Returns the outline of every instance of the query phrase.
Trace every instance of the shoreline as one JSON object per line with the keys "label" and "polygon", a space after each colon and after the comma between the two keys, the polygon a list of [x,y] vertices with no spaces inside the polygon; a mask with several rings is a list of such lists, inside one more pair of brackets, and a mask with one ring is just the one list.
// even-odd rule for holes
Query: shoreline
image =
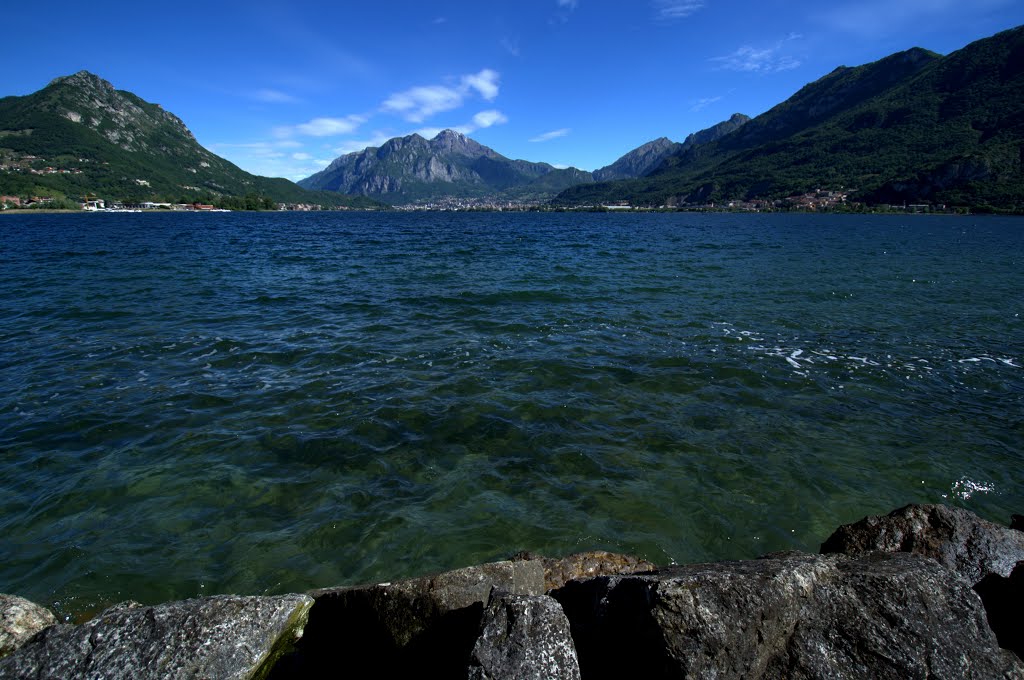
{"label": "shoreline", "polygon": [[397,582],[327,588],[278,596],[211,596],[147,607],[130,601],[114,606],[81,625],[59,624],[48,610],[16,597],[0,596],[0,674],[4,677],[223,677],[256,678],[333,677],[341,671],[389,676],[427,671],[447,677],[494,678],[616,678],[632,672],[645,677],[978,677],[1024,677],[1024,633],[1017,624],[1024,598],[1024,517],[1014,515],[1009,527],[987,522],[966,510],[944,505],[911,505],[840,527],[822,544],[819,554],[784,551],[749,560],[658,567],[634,557],[603,552],[580,553],[556,560],[524,552],[505,560]]}

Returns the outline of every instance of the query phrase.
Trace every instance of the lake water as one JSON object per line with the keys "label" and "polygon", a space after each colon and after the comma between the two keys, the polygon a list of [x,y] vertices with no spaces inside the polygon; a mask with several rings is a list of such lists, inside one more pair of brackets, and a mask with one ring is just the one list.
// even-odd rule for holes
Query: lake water
{"label": "lake water", "polygon": [[908,216],[384,213],[249,214],[8,215],[0,219],[0,590],[43,602],[76,619],[128,597],[147,603],[221,592],[259,594],[399,578],[505,557],[524,548],[553,555],[598,548],[634,553],[660,564],[749,557],[780,549],[815,550],[838,524],[914,502],[948,502],[1002,523],[1024,508],[1024,219]]}

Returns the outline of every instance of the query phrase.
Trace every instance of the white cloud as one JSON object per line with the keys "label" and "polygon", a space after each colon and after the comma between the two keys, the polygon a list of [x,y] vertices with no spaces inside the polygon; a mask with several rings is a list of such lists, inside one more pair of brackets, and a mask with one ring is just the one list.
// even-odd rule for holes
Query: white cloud
{"label": "white cloud", "polygon": [[295,160],[303,161],[312,159],[312,155],[304,152],[297,152],[293,153],[291,157]]}
{"label": "white cloud", "polygon": [[705,4],[704,0],[654,0],[653,3],[658,18],[664,20],[672,20],[685,18],[703,8]]}
{"label": "white cloud", "polygon": [[410,122],[419,123],[436,114],[458,108],[463,105],[466,98],[475,92],[486,101],[493,101],[499,94],[499,74],[491,69],[484,69],[477,73],[462,76],[457,86],[440,85],[418,86],[392,95],[381,104],[381,111],[401,114]]}
{"label": "white cloud", "polygon": [[339,146],[332,149],[335,154],[342,155],[358,152],[371,147],[379,147],[387,141],[393,136],[379,131],[374,133],[372,137],[360,140],[346,140]]}
{"label": "white cloud", "polygon": [[473,118],[473,124],[478,128],[488,128],[495,125],[507,123],[508,119],[504,114],[496,110],[488,110],[477,113]]}
{"label": "white cloud", "polygon": [[556,0],[558,7],[563,9],[574,10],[578,7],[578,0]]}
{"label": "white cloud", "polygon": [[470,88],[477,91],[484,100],[491,102],[498,96],[499,90],[498,82],[500,77],[498,73],[490,69],[483,69],[479,73],[465,76],[462,77],[463,88]]}
{"label": "white cloud", "polygon": [[561,129],[555,130],[538,135],[528,140],[530,142],[545,142],[568,135],[572,130],[568,128],[563,128]]}
{"label": "white cloud", "polygon": [[286,93],[277,90],[269,89],[261,89],[254,92],[249,95],[255,100],[267,103],[293,103],[298,101],[298,99]]}
{"label": "white cloud", "polygon": [[786,43],[800,38],[799,34],[791,34],[785,40],[781,40],[770,47],[756,47],[748,45],[740,47],[733,53],[720,57],[714,57],[710,61],[717,63],[720,69],[742,72],[768,74],[794,69],[801,65],[801,61],[792,55],[782,53]]}
{"label": "white cloud", "polygon": [[709,106],[722,100],[722,96],[714,96],[716,97],[703,98],[696,100],[693,104],[690,109],[691,112],[698,112]]}
{"label": "white cloud", "polygon": [[828,9],[818,14],[815,18],[830,27],[866,38],[887,35],[901,31],[908,25],[929,22],[938,25],[953,25],[969,17],[984,16],[1020,0],[974,0],[967,2],[956,0],[902,0],[895,2],[888,0],[855,1],[832,3]]}
{"label": "white cloud", "polygon": [[520,48],[519,39],[518,38],[502,38],[499,43],[501,47],[514,57],[519,57],[521,53]]}
{"label": "white cloud", "polygon": [[341,118],[322,117],[313,119],[305,123],[294,126],[294,131],[300,134],[317,137],[344,135],[354,132],[366,120],[361,116],[352,115]]}

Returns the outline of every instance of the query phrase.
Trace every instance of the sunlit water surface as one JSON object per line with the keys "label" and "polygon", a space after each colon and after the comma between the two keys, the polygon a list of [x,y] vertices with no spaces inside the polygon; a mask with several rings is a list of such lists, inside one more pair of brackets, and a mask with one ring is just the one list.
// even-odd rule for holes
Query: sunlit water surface
{"label": "sunlit water surface", "polygon": [[1001,523],[1022,509],[1024,442],[1024,220],[995,218],[661,214],[236,214],[7,215],[0,219],[0,589],[50,604],[65,616],[81,617],[123,598],[151,602],[218,592],[272,593],[409,576],[507,556],[523,548],[553,555],[594,548],[631,552],[660,564],[752,556],[780,549],[815,550],[838,524],[916,501],[960,505]]}

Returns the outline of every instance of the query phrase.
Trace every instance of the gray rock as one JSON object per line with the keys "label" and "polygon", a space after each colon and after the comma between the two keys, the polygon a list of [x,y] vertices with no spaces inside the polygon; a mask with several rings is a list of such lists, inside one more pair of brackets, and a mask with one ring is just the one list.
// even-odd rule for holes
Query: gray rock
{"label": "gray rock", "polygon": [[29,639],[42,630],[57,623],[55,616],[47,609],[20,597],[0,593],[0,658],[10,654],[23,645]]}
{"label": "gray rock", "polygon": [[1024,626],[1021,621],[1021,617],[1024,612],[1024,562],[1019,562],[1009,577],[1005,578],[992,573],[974,586],[974,591],[978,593],[984,604],[990,626],[995,633],[1001,646],[1016,653],[1024,661]]}
{"label": "gray rock", "polygon": [[313,600],[305,595],[288,595],[279,597],[249,597],[221,596],[189,600],[148,607],[136,605],[112,607],[85,624],[51,626],[33,638],[16,652],[0,661],[0,677],[65,680],[85,679],[196,678],[240,679],[263,678],[276,659],[300,636]]}
{"label": "gray rock", "polygon": [[588,551],[557,559],[545,557],[527,552],[522,552],[512,557],[513,560],[538,560],[543,564],[545,576],[545,588],[549,590],[563,587],[569,580],[584,580],[600,576],[656,571],[656,565],[634,556],[603,551]]}
{"label": "gray rock", "polygon": [[526,596],[495,592],[484,614],[481,633],[473,648],[468,675],[471,680],[542,680],[546,679],[579,680],[580,672],[568,621],[559,603],[549,596]]}
{"label": "gray rock", "polygon": [[854,555],[872,551],[907,552],[934,558],[953,571],[970,585],[974,585],[990,574],[1008,577],[1018,561],[1024,560],[1024,533],[983,520],[967,510],[941,505],[908,505],[885,516],[870,516],[852,524],[842,526],[829,537],[821,547],[821,552]]}
{"label": "gray rock", "polygon": [[481,617],[493,587],[517,595],[544,595],[544,570],[540,561],[498,562],[469,567],[428,577],[365,586],[324,589],[309,592],[316,599],[306,633],[295,654],[283,662],[275,677],[303,676],[312,677],[330,676],[338,667],[337,648],[346,648],[345,669],[356,675],[363,672],[381,676],[397,676],[406,673],[421,674],[425,668],[443,677],[464,675],[472,649],[480,630]]}
{"label": "gray rock", "polygon": [[874,553],[855,557],[790,554],[758,560],[674,567],[653,575],[611,576],[570,584],[551,594],[560,601],[571,622],[582,675],[591,678],[643,677],[726,678],[1024,678],[1024,666],[1011,654],[1000,649],[976,593],[933,560],[905,554]]}

